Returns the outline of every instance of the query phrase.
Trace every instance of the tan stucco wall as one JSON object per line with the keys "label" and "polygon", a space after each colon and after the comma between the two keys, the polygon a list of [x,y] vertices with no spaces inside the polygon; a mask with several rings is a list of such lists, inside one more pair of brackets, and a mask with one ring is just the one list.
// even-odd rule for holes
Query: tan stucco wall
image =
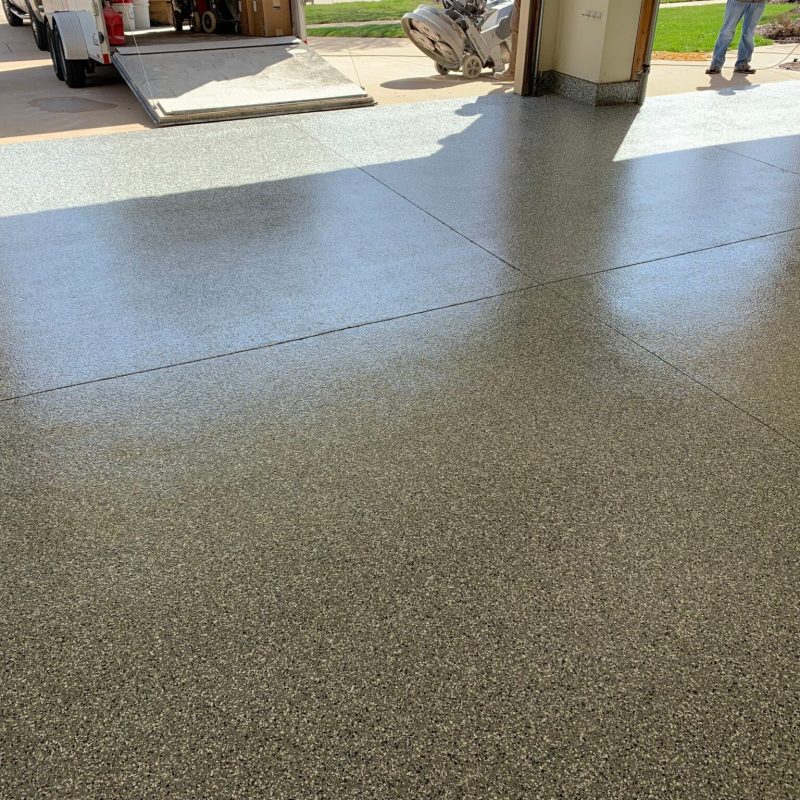
{"label": "tan stucco wall", "polygon": [[559,20],[560,4],[557,0],[545,0],[543,10],[543,20],[541,42],[541,49],[539,59],[539,66],[542,71],[555,69],[555,51]]}
{"label": "tan stucco wall", "polygon": [[[596,83],[624,81],[630,79],[642,0],[544,0],[542,46],[539,63],[541,71],[553,70]],[[585,12],[597,12],[598,16],[585,16]]]}
{"label": "tan stucco wall", "polygon": [[606,28],[599,82],[604,83],[630,80],[642,3],[641,0],[610,0]]}

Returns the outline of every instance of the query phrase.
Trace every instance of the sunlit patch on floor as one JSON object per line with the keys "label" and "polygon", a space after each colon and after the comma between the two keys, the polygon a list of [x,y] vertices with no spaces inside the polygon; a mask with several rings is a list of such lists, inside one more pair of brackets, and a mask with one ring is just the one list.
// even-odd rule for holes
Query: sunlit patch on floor
{"label": "sunlit patch on floor", "polygon": [[94,100],[83,97],[50,97],[46,98],[38,98],[30,101],[30,105],[43,111],[53,113],[78,113],[90,111],[99,111],[111,109],[117,107],[116,104]]}

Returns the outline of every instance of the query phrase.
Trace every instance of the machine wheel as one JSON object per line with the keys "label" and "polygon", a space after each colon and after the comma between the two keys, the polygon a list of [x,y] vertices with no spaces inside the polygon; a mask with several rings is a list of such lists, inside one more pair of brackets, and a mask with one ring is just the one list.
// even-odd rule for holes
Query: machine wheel
{"label": "machine wheel", "polygon": [[200,33],[203,30],[201,16],[199,12],[196,11],[192,13],[191,20],[191,25],[192,31]]}
{"label": "machine wheel", "polygon": [[31,14],[31,21],[33,37],[37,47],[40,51],[45,51],[49,50],[47,34],[47,27],[46,23],[38,20],[35,15]]}
{"label": "machine wheel", "polygon": [[450,71],[449,68],[445,67],[439,63],[435,61],[435,68],[438,74],[444,76],[448,75]]}
{"label": "machine wheel", "polygon": [[173,22],[176,33],[182,33],[183,31],[184,20],[183,15],[177,12],[173,11]]}
{"label": "machine wheel", "polygon": [[58,54],[60,47],[57,30],[48,27],[48,49],[49,49],[54,72],[58,80],[64,81],[64,74],[60,59]]}
{"label": "machine wheel", "polygon": [[218,24],[218,19],[216,14],[211,11],[204,11],[201,19],[202,23],[202,29],[205,33],[210,34],[216,31]]}
{"label": "machine wheel", "polygon": [[464,59],[462,63],[462,74],[469,79],[475,79],[480,76],[483,67],[479,58],[474,54],[468,54]]}
{"label": "machine wheel", "polygon": [[55,51],[65,83],[71,88],[84,88],[86,81],[86,63],[82,60],[67,59],[64,53],[63,44],[56,28],[55,35]]}

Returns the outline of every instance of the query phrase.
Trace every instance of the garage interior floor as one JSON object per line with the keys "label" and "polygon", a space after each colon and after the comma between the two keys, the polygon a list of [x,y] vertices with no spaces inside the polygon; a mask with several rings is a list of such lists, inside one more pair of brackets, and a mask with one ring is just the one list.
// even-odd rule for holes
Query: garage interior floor
{"label": "garage interior floor", "polygon": [[10,145],[0,149],[0,269],[0,798],[118,798],[795,798],[800,795],[798,597],[800,390],[800,82],[728,95],[705,93],[654,98],[642,108],[589,109],[558,98],[488,97]]}

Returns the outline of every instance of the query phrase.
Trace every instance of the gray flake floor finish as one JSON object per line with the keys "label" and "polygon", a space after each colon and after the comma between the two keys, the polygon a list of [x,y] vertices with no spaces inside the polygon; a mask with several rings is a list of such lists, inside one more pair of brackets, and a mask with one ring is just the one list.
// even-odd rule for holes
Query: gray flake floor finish
{"label": "gray flake floor finish", "polygon": [[[0,341],[0,798],[607,798],[795,798],[799,796],[798,539],[800,463],[797,169],[798,91],[790,84],[733,96],[671,97],[649,103],[638,115],[626,109],[587,110],[560,100],[448,102],[0,148]],[[753,201],[744,216],[735,200],[744,191]],[[186,167],[186,153],[215,153]]]}

